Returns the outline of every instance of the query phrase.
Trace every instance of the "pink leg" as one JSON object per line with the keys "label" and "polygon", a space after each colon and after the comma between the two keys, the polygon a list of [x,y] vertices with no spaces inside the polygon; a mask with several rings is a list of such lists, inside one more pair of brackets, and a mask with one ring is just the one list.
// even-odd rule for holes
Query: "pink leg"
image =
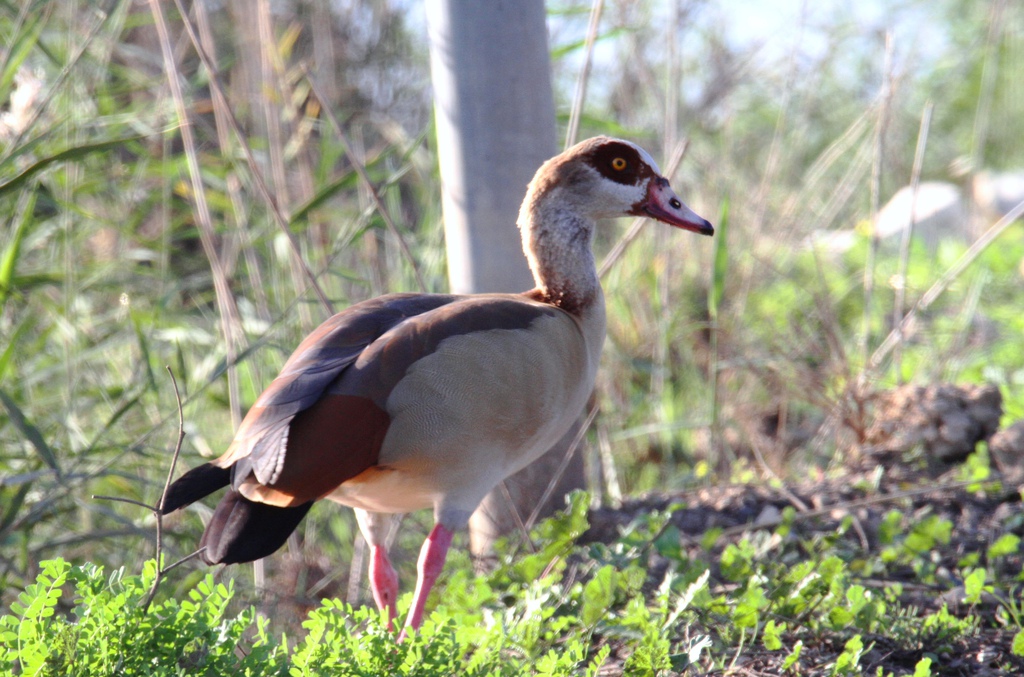
{"label": "pink leg", "polygon": [[421,625],[425,604],[430,591],[443,568],[447,553],[454,533],[441,525],[437,523],[423,544],[418,562],[418,578],[413,600],[406,623],[405,628],[399,638],[401,642],[409,629],[417,629]]}
{"label": "pink leg", "polygon": [[382,546],[372,546],[369,573],[371,588],[375,602],[380,610],[387,610],[387,617],[389,626],[393,624],[397,614],[396,609],[396,602],[399,584],[397,575],[388,557],[386,549]]}

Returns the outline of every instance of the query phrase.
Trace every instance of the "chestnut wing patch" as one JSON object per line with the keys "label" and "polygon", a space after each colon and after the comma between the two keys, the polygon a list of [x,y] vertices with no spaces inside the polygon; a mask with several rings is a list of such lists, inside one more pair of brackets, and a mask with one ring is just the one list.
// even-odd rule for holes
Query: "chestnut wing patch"
{"label": "chestnut wing patch", "polygon": [[272,484],[257,486],[252,479],[241,489],[248,497],[281,506],[292,506],[321,498],[349,479],[359,474],[376,463],[390,420],[387,414],[369,398],[346,395],[324,394],[309,408],[302,411],[292,418],[289,426],[283,463]]}

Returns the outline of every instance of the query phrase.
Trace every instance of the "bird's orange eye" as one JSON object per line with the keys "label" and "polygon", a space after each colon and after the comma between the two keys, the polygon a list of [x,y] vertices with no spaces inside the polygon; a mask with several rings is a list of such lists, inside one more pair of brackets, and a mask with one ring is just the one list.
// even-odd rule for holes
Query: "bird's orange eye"
{"label": "bird's orange eye", "polygon": [[615,157],[611,162],[611,166],[615,171],[621,171],[625,169],[627,165],[626,159],[619,157]]}

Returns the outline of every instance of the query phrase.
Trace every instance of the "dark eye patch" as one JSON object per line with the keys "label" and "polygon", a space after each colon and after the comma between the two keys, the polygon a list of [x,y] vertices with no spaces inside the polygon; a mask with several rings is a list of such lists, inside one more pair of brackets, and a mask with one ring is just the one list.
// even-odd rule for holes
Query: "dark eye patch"
{"label": "dark eye patch", "polygon": [[[603,176],[616,182],[626,185],[637,185],[654,174],[653,170],[647,163],[643,161],[635,148],[617,141],[611,141],[597,146],[587,154],[586,161]],[[615,168],[617,158],[625,161],[625,166],[620,169]],[[621,167],[621,162],[617,164]]]}

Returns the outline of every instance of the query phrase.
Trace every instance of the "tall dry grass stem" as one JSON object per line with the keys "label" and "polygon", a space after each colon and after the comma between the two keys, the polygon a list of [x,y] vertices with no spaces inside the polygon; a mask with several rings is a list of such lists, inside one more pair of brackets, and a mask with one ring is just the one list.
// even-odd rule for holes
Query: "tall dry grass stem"
{"label": "tall dry grass stem", "polygon": [[719,392],[721,366],[719,360],[719,311],[721,302],[724,297],[728,266],[728,238],[730,214],[728,200],[722,204],[714,240],[714,245],[712,279],[707,301],[709,322],[708,327],[710,334],[710,354],[708,362],[710,390],[709,396],[711,414],[710,427],[711,452],[717,459],[720,470],[725,469],[723,452],[726,446],[722,444]]}
{"label": "tall dry grass stem", "polygon": [[608,497],[614,507],[619,507],[623,499],[623,493],[609,435],[606,426],[598,426],[597,437],[600,465],[603,476],[603,484],[607,491]]}
{"label": "tall dry grass stem", "polygon": [[781,215],[778,219],[780,223],[791,223],[800,219],[812,197],[821,193],[820,183],[825,179],[829,172],[855,145],[859,144],[852,160],[838,181],[827,189],[828,198],[823,208],[818,210],[813,221],[807,226],[806,231],[812,233],[828,227],[835,222],[836,216],[860,187],[863,175],[870,165],[870,149],[862,142],[869,128],[870,120],[877,114],[875,105],[859,115],[816,159],[805,173],[799,189],[785,200]]}
{"label": "tall dry grass stem", "polygon": [[[254,295],[257,312],[260,318],[268,324],[271,320],[269,306],[261,271],[261,267],[254,248],[249,230],[246,226],[246,210],[240,182],[236,173],[230,172],[226,178],[225,184],[232,209],[230,211],[239,249],[246,262],[246,272],[249,278],[249,288]],[[206,2],[198,2],[193,5],[199,30],[200,39],[215,68],[219,68],[216,43],[214,39]],[[223,100],[215,96],[212,107],[216,134],[222,157],[231,158],[231,133]]]}
{"label": "tall dry grass stem", "polygon": [[[876,223],[879,210],[885,152],[885,146],[894,81],[893,66],[894,37],[891,31],[887,31],[885,37],[884,59],[878,116],[876,125],[870,187],[870,209],[872,224]],[[866,364],[871,340],[871,320],[874,296],[874,281],[876,261],[880,244],[880,237],[875,228],[872,229],[863,276],[864,304],[860,340],[860,348],[861,364]],[[859,386],[864,384],[865,374],[862,369],[859,379]]]}
{"label": "tall dry grass stem", "polygon": [[578,74],[569,120],[564,148],[568,148],[574,144],[577,138],[580,120],[585,103],[588,83],[592,65],[594,46],[597,38],[603,6],[603,0],[594,0],[592,1],[584,52],[584,63]]}
{"label": "tall dry grass stem", "polygon": [[215,235],[190,120],[181,85],[181,76],[172,52],[170,38],[165,18],[159,0],[150,0],[150,6],[159,40],[165,69],[176,112],[190,178],[192,197],[195,207],[200,240],[211,269],[220,322],[225,342],[229,399],[233,429],[237,429],[241,422],[241,408],[237,370],[235,366],[236,348],[240,345],[244,346],[244,337],[238,312],[215,242]]}
{"label": "tall dry grass stem", "polygon": [[[784,135],[798,72],[799,45],[802,41],[798,38],[793,41],[789,55],[785,83],[781,93],[781,100],[778,108],[767,158],[753,202],[755,212],[752,235],[757,236],[762,232],[769,205],[769,196],[777,180],[781,165],[781,159],[785,150]],[[804,20],[798,23],[798,35],[802,35],[804,28]]]}
{"label": "tall dry grass stem", "polygon": [[988,135],[990,112],[994,97],[1000,58],[999,41],[1004,25],[1003,17],[1005,6],[1005,0],[997,0],[990,5],[989,28],[983,49],[985,54],[981,77],[981,84],[971,136],[970,171],[974,172],[979,168],[983,159],[985,143]]}
{"label": "tall dry grass stem", "polygon": [[[259,99],[266,137],[270,175],[277,203],[282,206],[292,204],[285,167],[283,132],[277,103],[285,99],[279,76],[282,70],[275,38],[269,0],[257,0],[255,4],[259,54],[260,90]],[[300,249],[292,248],[288,269],[292,284],[297,293],[303,288],[302,278],[303,256]],[[315,324],[308,307],[304,304],[299,304],[298,309],[301,325],[308,327]],[[262,569],[262,564],[257,566]]]}
{"label": "tall dry grass stem", "polygon": [[328,105],[328,101],[316,80],[304,66],[304,75],[310,86],[314,95],[320,101],[321,109],[327,117],[342,144],[345,153],[361,181],[368,192],[378,212],[389,230],[396,239],[404,256],[411,268],[421,291],[428,291],[426,283],[418,266],[416,260],[406,239],[396,224],[375,186],[366,171],[363,160],[355,155],[352,144],[336,116]]}
{"label": "tall dry grass stem", "polygon": [[[916,210],[921,174],[933,110],[933,103],[928,100],[923,111],[917,140],[911,178],[911,195],[909,220],[901,239],[899,257],[899,266],[893,311],[893,324],[899,333],[903,316],[911,240],[916,223]],[[894,351],[894,367],[897,383],[903,385],[902,359],[903,335],[900,331]]]}
{"label": "tall dry grass stem", "polygon": [[533,527],[539,518],[542,508],[548,501],[554,488],[564,473],[572,456],[583,439],[599,410],[599,406],[596,402],[591,408],[571,443],[566,449],[564,456],[555,473],[541,497],[537,502],[536,507],[525,522],[525,527],[527,531]]}
{"label": "tall dry grass stem", "polygon": [[676,141],[678,120],[679,100],[680,62],[678,56],[678,34],[680,26],[681,14],[679,3],[671,3],[670,18],[666,25],[666,32],[667,58],[665,70],[665,93],[663,129],[663,148],[674,148]]}
{"label": "tall dry grass stem", "polygon": [[925,293],[904,317],[898,326],[893,329],[871,356],[867,366],[871,370],[876,370],[901,339],[913,332],[917,316],[931,305],[1004,231],[1024,215],[1024,200],[1006,214],[973,243],[958,259]]}
{"label": "tall dry grass stem", "polygon": [[286,237],[292,250],[299,258],[299,263],[308,285],[313,290],[325,312],[329,315],[334,315],[334,307],[301,254],[301,248],[278,201],[274,198],[236,117],[231,109],[218,73],[214,64],[206,52],[184,7],[181,0],[174,0],[184,27],[196,53],[207,70],[209,77],[209,86],[216,104],[220,105],[246,159],[246,162],[258,191],[275,223]]}

